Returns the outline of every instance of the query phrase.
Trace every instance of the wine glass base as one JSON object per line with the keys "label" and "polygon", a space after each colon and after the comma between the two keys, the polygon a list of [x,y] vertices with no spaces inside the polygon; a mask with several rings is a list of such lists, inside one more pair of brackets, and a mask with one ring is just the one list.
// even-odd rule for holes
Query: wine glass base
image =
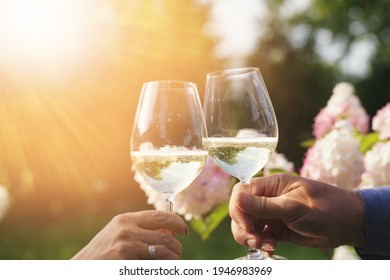
{"label": "wine glass base", "polygon": [[272,260],[288,260],[284,257],[279,255],[274,255],[270,257]]}
{"label": "wine glass base", "polygon": [[255,252],[253,252],[249,251],[247,255],[236,259],[239,260],[288,260],[284,257],[279,255],[275,255],[269,256],[266,254],[259,251]]}

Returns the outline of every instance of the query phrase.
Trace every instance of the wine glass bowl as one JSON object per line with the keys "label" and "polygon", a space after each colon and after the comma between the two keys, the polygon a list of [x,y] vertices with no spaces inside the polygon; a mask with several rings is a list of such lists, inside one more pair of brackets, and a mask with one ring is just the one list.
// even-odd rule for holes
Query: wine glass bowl
{"label": "wine glass bowl", "polygon": [[202,141],[207,135],[203,113],[196,85],[186,81],[156,81],[148,82],[143,85],[131,136],[130,147],[130,153],[134,168],[138,171],[141,177],[154,189],[164,196],[166,203],[166,210],[173,212],[173,203],[175,195],[191,184],[204,167],[208,153],[203,147]]}
{"label": "wine glass bowl", "polygon": [[[241,68],[215,71],[207,74],[204,101],[204,113],[206,122],[208,137],[203,140],[203,145],[210,155],[226,172],[235,177],[242,183],[249,184],[252,177],[263,168],[276,148],[278,140],[278,128],[276,116],[266,87],[258,67]],[[249,248],[247,256],[241,259],[267,259],[268,257],[255,248]]]}

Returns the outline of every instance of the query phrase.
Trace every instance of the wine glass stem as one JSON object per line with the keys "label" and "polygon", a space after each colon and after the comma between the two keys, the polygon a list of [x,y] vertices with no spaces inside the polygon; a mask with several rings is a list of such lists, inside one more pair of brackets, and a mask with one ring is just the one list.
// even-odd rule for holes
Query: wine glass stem
{"label": "wine glass stem", "polygon": [[[173,210],[173,205],[174,197],[167,195],[169,196],[165,196],[165,209],[167,212],[171,212],[171,213],[175,212]],[[174,232],[172,231],[165,231],[171,234],[172,235],[174,235]]]}
{"label": "wine glass stem", "polygon": [[165,198],[165,208],[167,212],[173,212],[173,197],[168,196],[166,197]]}
{"label": "wine glass stem", "polygon": [[[258,260],[266,258],[262,252],[258,249],[253,247],[251,247],[249,245],[247,254],[246,259],[251,260]],[[249,192],[252,193],[251,188],[250,180],[244,180],[246,181],[242,181],[242,184],[248,185]],[[251,221],[251,228],[252,232],[255,232],[255,229],[254,220],[252,216]]]}

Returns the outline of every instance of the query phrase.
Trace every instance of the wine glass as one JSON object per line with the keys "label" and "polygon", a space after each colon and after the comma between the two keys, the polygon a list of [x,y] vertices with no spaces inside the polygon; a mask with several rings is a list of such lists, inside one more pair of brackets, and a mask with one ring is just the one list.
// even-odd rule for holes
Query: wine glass
{"label": "wine glass", "polygon": [[168,81],[155,81],[144,83],[139,101],[130,142],[130,153],[134,168],[138,171],[141,177],[155,190],[162,194],[165,199],[166,211],[173,212],[173,206],[175,195],[191,184],[204,167],[208,154],[202,146],[202,141],[207,135],[204,117],[196,84],[185,81]]}
{"label": "wine glass", "polygon": [[[259,69],[255,67],[247,67],[245,68],[229,69],[212,72],[207,74],[204,102],[204,111],[208,136],[203,141],[204,147],[221,168],[244,184],[250,184],[250,179],[265,166],[277,145],[278,139],[278,128],[277,121],[271,101]],[[266,259],[270,258],[257,249],[249,247],[247,255],[239,259]],[[275,256],[274,259],[281,259],[284,257]]]}

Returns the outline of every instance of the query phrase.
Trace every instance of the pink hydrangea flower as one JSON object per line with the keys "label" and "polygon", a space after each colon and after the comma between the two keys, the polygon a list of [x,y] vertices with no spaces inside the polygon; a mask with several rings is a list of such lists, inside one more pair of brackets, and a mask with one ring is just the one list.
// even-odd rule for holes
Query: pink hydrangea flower
{"label": "pink hydrangea flower", "polygon": [[360,101],[355,94],[354,88],[351,84],[344,82],[338,84],[333,88],[333,93],[325,108],[323,108],[315,118],[313,128],[313,134],[317,140],[322,137],[331,130],[333,126],[338,120],[343,119],[348,120],[352,125],[356,129],[362,133],[366,133],[369,128],[369,117],[366,111],[361,105]]}
{"label": "pink hydrangea flower", "polygon": [[[230,197],[231,191],[229,187],[231,176],[225,172],[209,157],[203,170],[193,182],[192,184],[177,195],[174,202],[174,211],[178,214],[184,216],[186,220],[199,219],[204,215],[210,212],[212,209],[220,204],[228,201]],[[147,184],[137,172],[135,174],[135,179],[140,185],[148,197],[147,202],[153,205],[157,209],[163,210],[165,207],[164,198],[156,191]]]}
{"label": "pink hydrangea flower", "polygon": [[377,142],[373,147],[373,148],[366,153],[364,159],[365,168],[366,170],[362,176],[362,182],[359,188],[365,188],[386,185],[390,184],[390,141],[385,142]]}
{"label": "pink hydrangea flower", "polygon": [[347,189],[353,190],[359,185],[364,168],[363,159],[362,155],[359,149],[359,143],[354,136],[354,132],[351,124],[344,120],[338,120],[331,131],[322,138],[317,140],[315,144],[307,152],[305,157],[303,166],[300,172],[301,176],[311,179],[321,181]]}
{"label": "pink hydrangea flower", "polygon": [[389,139],[390,137],[390,103],[387,103],[383,108],[379,110],[375,116],[373,117],[372,126],[373,130],[379,133],[379,136],[381,140]]}

